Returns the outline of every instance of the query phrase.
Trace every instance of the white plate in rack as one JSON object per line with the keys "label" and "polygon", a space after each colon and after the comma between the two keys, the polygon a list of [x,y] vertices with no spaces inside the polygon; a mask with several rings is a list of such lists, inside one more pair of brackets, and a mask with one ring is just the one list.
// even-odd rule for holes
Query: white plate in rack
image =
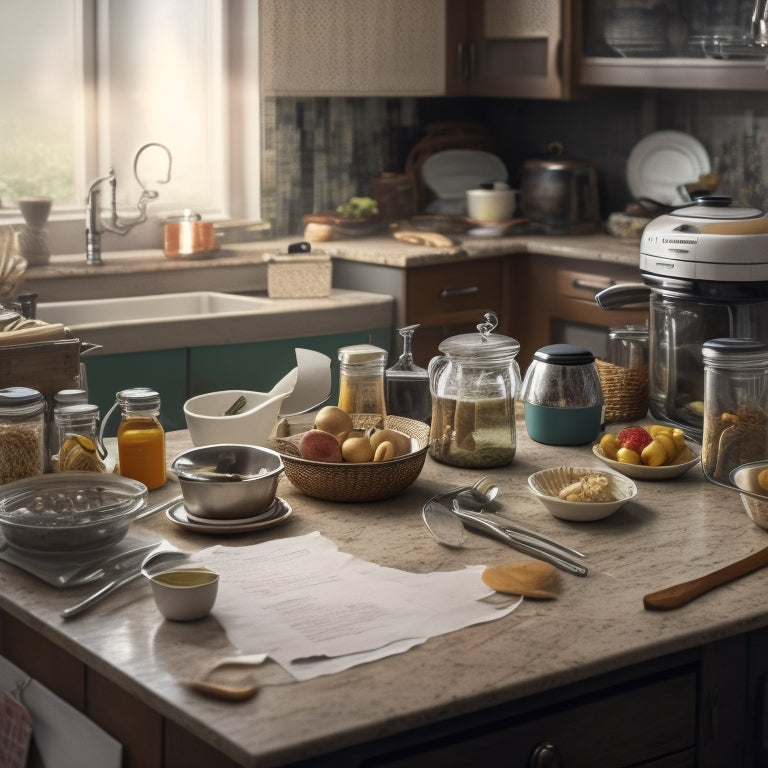
{"label": "white plate in rack", "polygon": [[627,180],[630,191],[635,199],[646,198],[668,205],[680,205],[688,202],[677,190],[677,186],[698,181],[699,177],[710,172],[711,168],[709,155],[703,145],[694,136],[678,131],[668,130],[651,133],[639,141],[632,149],[627,162]]}

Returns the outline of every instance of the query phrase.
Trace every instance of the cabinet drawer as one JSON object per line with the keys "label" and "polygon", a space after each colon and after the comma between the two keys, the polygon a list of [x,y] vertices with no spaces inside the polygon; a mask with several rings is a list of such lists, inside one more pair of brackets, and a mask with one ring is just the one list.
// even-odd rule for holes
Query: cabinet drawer
{"label": "cabinet drawer", "polygon": [[501,261],[492,259],[408,269],[406,305],[408,309],[408,322],[437,325],[469,320],[479,322],[484,311],[493,310],[501,314],[503,290]]}
{"label": "cabinet drawer", "polygon": [[528,718],[483,729],[432,745],[388,761],[384,759],[375,764],[389,768],[420,768],[427,765],[448,768],[473,765],[526,768],[532,765],[531,756],[535,749],[546,742],[558,750],[564,766],[580,768],[619,768],[626,766],[646,765],[658,759],[660,765],[695,766],[696,708],[696,676],[694,672],[686,672],[667,679],[638,684],[582,700],[539,716],[534,713]]}

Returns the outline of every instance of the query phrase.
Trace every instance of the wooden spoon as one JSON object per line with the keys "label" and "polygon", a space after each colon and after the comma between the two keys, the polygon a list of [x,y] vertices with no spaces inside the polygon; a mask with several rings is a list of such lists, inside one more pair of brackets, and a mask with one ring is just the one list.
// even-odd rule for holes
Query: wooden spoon
{"label": "wooden spoon", "polygon": [[530,561],[512,562],[485,569],[481,576],[484,583],[491,588],[499,592],[541,599],[554,599],[559,592],[560,587],[557,569],[554,565],[536,560]]}
{"label": "wooden spoon", "polygon": [[676,608],[686,604],[705,593],[723,584],[730,582],[768,565],[768,546],[755,553],[704,576],[648,594],[643,597],[644,606],[648,609],[665,610]]}

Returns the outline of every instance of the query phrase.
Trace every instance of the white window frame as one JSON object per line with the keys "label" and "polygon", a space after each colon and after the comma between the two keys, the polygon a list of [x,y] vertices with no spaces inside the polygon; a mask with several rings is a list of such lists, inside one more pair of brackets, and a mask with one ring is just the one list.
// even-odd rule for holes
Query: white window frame
{"label": "white window frame", "polygon": [[[207,219],[245,218],[258,220],[260,216],[261,139],[258,52],[258,3],[251,0],[209,0],[209,23],[216,41],[209,61],[217,105],[204,105],[219,116],[212,152],[216,158],[212,165],[218,172],[212,180],[212,198],[220,205],[202,213]],[[80,23],[72,30],[80,57],[77,66],[81,77],[73,111],[76,138],[74,171],[77,194],[83,198],[83,207],[57,207],[49,220],[49,239],[53,253],[85,253],[85,196],[91,181],[105,175],[114,158],[109,139],[109,101],[112,97],[106,64],[96,72],[96,61],[107,62],[109,0],[73,0]],[[120,250],[161,246],[161,227],[140,224],[126,235],[110,237],[108,250]],[[157,203],[151,203],[148,209],[150,219],[160,219],[171,211],[163,204],[162,191]],[[0,223],[22,223],[18,210],[0,211]],[[133,156],[118,159],[132,169]]]}

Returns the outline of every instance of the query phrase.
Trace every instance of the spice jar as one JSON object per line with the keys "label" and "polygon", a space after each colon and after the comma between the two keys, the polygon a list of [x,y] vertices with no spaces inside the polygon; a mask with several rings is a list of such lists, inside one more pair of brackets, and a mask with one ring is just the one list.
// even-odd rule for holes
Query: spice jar
{"label": "spice jar", "polygon": [[54,419],[57,430],[57,442],[60,448],[51,458],[51,470],[56,471],[89,471],[106,472],[106,467],[97,454],[97,435],[99,420],[99,409],[96,404],[77,403],[57,408],[54,414]]}
{"label": "spice jar", "polygon": [[718,338],[703,343],[702,350],[704,369],[704,413],[701,461],[705,476],[717,483],[729,484],[730,471],[743,464],[768,458],[768,347],[759,341],[741,338]]}
{"label": "spice jar", "polygon": [[431,415],[431,400],[428,371],[414,363],[412,351],[412,337],[417,324],[398,329],[403,341],[403,350],[397,362],[385,371],[386,395],[386,409],[389,414],[426,422],[429,422]]}
{"label": "spice jar", "polygon": [[498,322],[496,315],[490,312],[485,315],[485,322],[478,325],[478,333],[464,334],[445,339],[438,347],[443,354],[431,360],[428,367],[432,402],[432,416],[429,451],[430,456],[440,462],[460,467],[479,468],[504,466],[512,462],[516,454],[515,399],[519,390],[520,372],[515,358],[520,348],[519,342],[512,338],[492,333]]}
{"label": "spice jar", "polygon": [[166,484],[165,434],[159,419],[161,401],[158,392],[148,388],[132,388],[117,392],[116,403],[106,416],[102,425],[102,429],[114,409],[120,406],[122,417],[117,436],[119,471],[122,476],[137,480],[145,484],[150,491]]}
{"label": "spice jar", "polygon": [[52,417],[50,421],[48,435],[48,449],[49,457],[58,454],[60,447],[58,428],[56,424],[56,414],[62,407],[66,407],[71,405],[87,403],[88,396],[86,390],[82,389],[65,389],[57,392],[54,397]]}
{"label": "spice jar", "polygon": [[348,413],[357,415],[357,426],[364,429],[373,426],[382,426],[386,413],[384,379],[384,372],[387,356],[387,351],[373,345],[361,344],[342,348],[337,351],[340,365],[339,399],[338,406]]}
{"label": "spice jar", "polygon": [[540,443],[552,445],[577,445],[587,443],[595,439],[599,432],[603,421],[604,404],[602,391],[593,353],[584,348],[568,344],[555,344],[540,348],[534,355],[533,361],[526,372],[522,392],[527,432],[532,439]]}
{"label": "spice jar", "polygon": [[0,390],[0,484],[35,476],[43,473],[46,460],[46,422],[45,418],[46,406],[44,396],[39,391],[25,387],[11,387]]}

